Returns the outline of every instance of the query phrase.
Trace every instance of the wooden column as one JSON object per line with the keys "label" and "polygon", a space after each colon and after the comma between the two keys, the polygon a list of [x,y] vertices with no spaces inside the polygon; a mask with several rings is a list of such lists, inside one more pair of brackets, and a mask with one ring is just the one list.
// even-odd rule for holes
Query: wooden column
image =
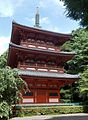
{"label": "wooden column", "polygon": [[60,87],[58,90],[58,100],[60,104]]}
{"label": "wooden column", "polygon": [[37,93],[36,86],[36,80],[34,80],[34,103],[38,102],[36,101],[37,97]]}

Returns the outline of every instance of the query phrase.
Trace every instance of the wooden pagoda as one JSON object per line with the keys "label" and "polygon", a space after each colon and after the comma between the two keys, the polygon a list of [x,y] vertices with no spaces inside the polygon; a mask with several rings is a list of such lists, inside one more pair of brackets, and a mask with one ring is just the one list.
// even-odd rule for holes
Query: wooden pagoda
{"label": "wooden pagoda", "polygon": [[60,88],[68,84],[71,84],[76,81],[80,77],[77,75],[73,75],[64,73],[64,63],[73,58],[75,54],[71,52],[64,52],[60,50],[60,46],[64,44],[66,41],[70,40],[71,36],[66,34],[57,33],[36,28],[32,27],[28,27],[14,22],[12,24],[12,28],[11,41],[9,45],[8,62],[8,66],[10,66],[12,68],[16,68],[19,70],[19,74],[22,78],[28,85],[29,89],[29,91],[25,91],[23,94],[23,99],[21,102],[22,104],[39,103],[59,103],[60,101]]}

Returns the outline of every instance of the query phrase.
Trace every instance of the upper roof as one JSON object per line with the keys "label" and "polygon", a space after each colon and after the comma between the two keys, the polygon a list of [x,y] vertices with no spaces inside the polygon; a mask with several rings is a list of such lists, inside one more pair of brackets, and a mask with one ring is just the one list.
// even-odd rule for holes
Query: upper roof
{"label": "upper roof", "polygon": [[34,39],[32,38],[37,39],[43,39],[44,41],[44,39],[48,41],[49,40],[54,42],[59,45],[61,45],[65,42],[69,40],[71,37],[71,35],[69,34],[65,34],[49,31],[45,30],[32,27],[30,27],[16,23],[17,22],[12,22],[12,29],[11,42],[18,44],[19,44],[21,39],[26,39],[30,38]]}

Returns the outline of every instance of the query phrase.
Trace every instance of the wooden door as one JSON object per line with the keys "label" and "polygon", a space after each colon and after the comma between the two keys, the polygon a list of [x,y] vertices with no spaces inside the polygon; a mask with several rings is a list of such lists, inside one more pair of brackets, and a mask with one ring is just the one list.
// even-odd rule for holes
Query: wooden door
{"label": "wooden door", "polygon": [[47,95],[46,90],[37,90],[36,102],[39,103],[46,103],[47,99]]}

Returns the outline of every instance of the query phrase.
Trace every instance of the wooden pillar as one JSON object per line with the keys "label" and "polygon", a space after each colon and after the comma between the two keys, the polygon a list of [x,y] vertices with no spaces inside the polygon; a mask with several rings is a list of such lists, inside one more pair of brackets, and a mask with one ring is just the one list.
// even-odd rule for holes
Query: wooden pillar
{"label": "wooden pillar", "polygon": [[47,103],[49,103],[49,90],[47,88]]}
{"label": "wooden pillar", "polygon": [[37,103],[37,90],[35,88],[34,93],[34,103]]}
{"label": "wooden pillar", "polygon": [[37,93],[36,86],[36,80],[34,80],[34,103],[38,102],[36,101],[37,97]]}
{"label": "wooden pillar", "polygon": [[60,87],[58,90],[58,101],[60,104]]}
{"label": "wooden pillar", "polygon": [[49,104],[49,80],[47,80],[47,101]]}

